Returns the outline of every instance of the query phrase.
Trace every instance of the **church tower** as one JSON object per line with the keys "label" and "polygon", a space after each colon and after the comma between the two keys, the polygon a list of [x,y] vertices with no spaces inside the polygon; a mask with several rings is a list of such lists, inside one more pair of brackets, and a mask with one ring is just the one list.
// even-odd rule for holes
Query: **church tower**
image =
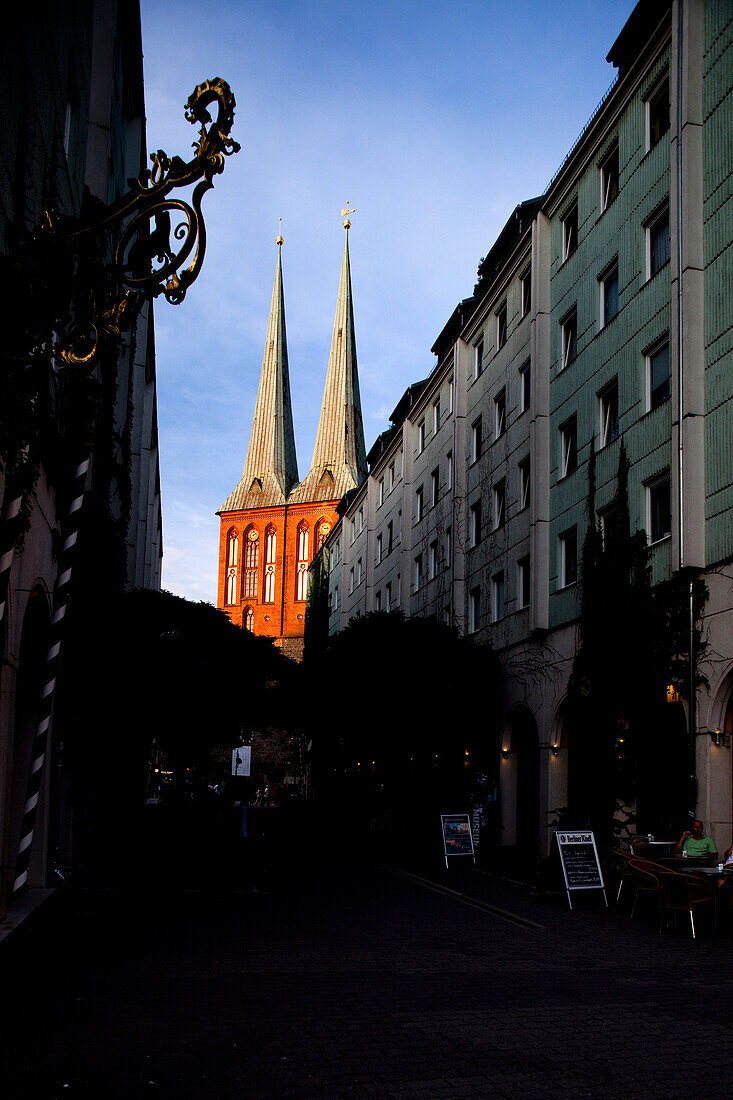
{"label": "church tower", "polygon": [[367,472],[357,368],[348,242],[349,218],[344,221],[346,234],[332,340],[321,412],[311,468],[301,484],[298,479],[289,379],[282,273],[282,237],[277,237],[278,257],[260,379],[250,439],[241,480],[217,512],[221,518],[217,606],[225,610],[233,622],[257,634],[271,637],[290,656],[299,658],[302,654],[309,564],[337,518],[335,508],[344,494],[364,480]]}

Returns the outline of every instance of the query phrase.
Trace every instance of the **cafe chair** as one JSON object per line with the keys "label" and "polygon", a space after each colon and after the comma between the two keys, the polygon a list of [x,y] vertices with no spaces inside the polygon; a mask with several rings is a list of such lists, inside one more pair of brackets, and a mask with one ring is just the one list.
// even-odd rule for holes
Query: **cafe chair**
{"label": "cafe chair", "polygon": [[669,870],[660,870],[657,873],[662,895],[662,908],[660,924],[660,933],[664,930],[670,913],[685,912],[689,915],[692,939],[696,939],[694,911],[698,905],[711,905],[713,912],[713,927],[717,931],[717,898],[715,888],[700,880]]}
{"label": "cafe chair", "polygon": [[635,890],[635,897],[631,912],[632,919],[640,896],[653,897],[659,909],[661,905],[661,888],[657,875],[659,870],[647,861],[642,859],[633,858],[629,860],[629,865],[633,878]]}

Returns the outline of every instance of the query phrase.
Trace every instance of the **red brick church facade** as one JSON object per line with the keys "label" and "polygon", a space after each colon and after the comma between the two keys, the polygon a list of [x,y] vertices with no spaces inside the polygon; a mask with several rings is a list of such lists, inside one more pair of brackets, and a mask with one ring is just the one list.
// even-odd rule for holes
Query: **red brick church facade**
{"label": "red brick church facade", "polygon": [[301,482],[298,478],[289,379],[281,260],[282,238],[278,237],[278,257],[263,362],[250,439],[242,477],[217,514],[221,517],[217,606],[224,609],[234,623],[259,635],[271,637],[290,656],[299,658],[302,654],[309,567],[313,556],[336,520],[336,506],[345,493],[360,483],[367,473],[357,369],[349,261],[348,220],[344,222],[346,233],[334,328],[318,430],[310,471]]}

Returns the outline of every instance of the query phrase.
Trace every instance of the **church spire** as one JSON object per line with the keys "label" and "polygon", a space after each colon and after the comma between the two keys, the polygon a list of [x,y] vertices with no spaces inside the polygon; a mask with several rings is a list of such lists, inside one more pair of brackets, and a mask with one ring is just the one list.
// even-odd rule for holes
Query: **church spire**
{"label": "church spire", "polygon": [[239,483],[218,511],[225,512],[284,503],[293,485],[297,484],[298,476],[290,392],[286,336],[281,254],[283,237],[277,236],[278,255],[261,374],[248,450],[243,473]]}
{"label": "church spire", "polygon": [[349,256],[348,233],[350,226],[348,206],[342,213],[347,215],[343,223],[346,233],[332,340],[318,430],[310,469],[305,479],[291,496],[291,500],[316,500],[339,499],[348,491],[361,483],[367,475],[367,470],[358,377]]}

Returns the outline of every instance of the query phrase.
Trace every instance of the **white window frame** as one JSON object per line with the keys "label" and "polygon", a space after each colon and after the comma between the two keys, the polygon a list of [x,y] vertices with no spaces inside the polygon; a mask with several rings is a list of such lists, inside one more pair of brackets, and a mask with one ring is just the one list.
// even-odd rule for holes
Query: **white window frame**
{"label": "white window frame", "polygon": [[362,583],[363,577],[363,561],[361,557],[357,559],[356,572],[356,583],[357,587]]}
{"label": "white window frame", "polygon": [[480,416],[472,423],[471,462],[472,464],[476,463],[482,457],[482,417]]}
{"label": "white window frame", "polygon": [[495,312],[496,324],[496,347],[498,352],[507,343],[508,335],[508,316],[507,299],[504,299]]}
{"label": "white window frame", "polygon": [[424,495],[423,486],[421,485],[416,489],[415,500],[415,522],[418,523],[424,518]]}
{"label": "white window frame", "polygon": [[[560,559],[560,587],[564,589],[569,587],[576,583],[578,578],[578,569],[579,565],[578,554],[577,527],[572,527],[561,533],[559,537]],[[568,579],[567,562],[567,550],[571,538],[575,540],[575,575],[572,579]]]}
{"label": "white window frame", "polygon": [[381,532],[376,535],[376,562],[377,564],[381,563],[383,556],[383,536]]}
{"label": "white window frame", "polygon": [[[619,309],[619,276],[618,257],[615,257],[613,261],[607,266],[598,278],[599,296],[599,306],[600,328],[604,328],[612,319],[618,315]],[[616,293],[617,305],[616,312],[610,318],[606,314],[605,302],[606,294],[606,284],[614,274],[616,278]]]}
{"label": "white window frame", "polygon": [[504,477],[494,485],[492,490],[493,510],[493,527],[496,531],[506,523],[506,483]]}
{"label": "white window frame", "polygon": [[[599,420],[599,434],[600,448],[604,448],[617,439],[620,435],[618,378],[616,377],[607,384],[598,394]],[[611,420],[612,407],[608,400],[609,396],[615,391],[616,403],[615,434],[614,425]]]}
{"label": "white window frame", "polygon": [[531,311],[532,306],[531,283],[531,269],[527,269],[520,278],[521,310],[521,318],[526,317]]}
{"label": "white window frame", "polygon": [[[569,311],[561,322],[562,355],[561,366],[561,370],[566,370],[577,357],[578,353],[578,330],[577,305]],[[574,329],[574,342],[571,338],[571,322]],[[571,358],[571,351],[574,345],[575,350]]]}
{"label": "white window frame", "polygon": [[[520,367],[518,372],[520,385],[520,414],[528,411],[531,405],[531,360],[527,359]],[[528,387],[529,393],[526,392]]]}
{"label": "white window frame", "polygon": [[425,450],[425,424],[423,419],[417,426],[417,449],[419,455]]}
{"label": "white window frame", "polygon": [[[646,146],[647,152],[657,145],[664,135],[669,132],[671,123],[671,112],[670,89],[669,73],[665,72],[654,85],[645,98]],[[663,92],[666,92],[667,114],[667,127],[660,135],[656,141],[652,141],[652,112],[653,106],[660,98]]]}
{"label": "white window frame", "polygon": [[[655,211],[645,224],[646,266],[647,282],[653,278],[668,265],[671,259],[671,227],[669,203],[667,199],[664,205]],[[652,268],[652,237],[656,229],[666,220],[669,245],[669,256],[653,273]]]}
{"label": "white window frame", "polygon": [[416,592],[422,588],[424,583],[422,553],[419,553],[414,559],[414,587]]}
{"label": "white window frame", "polygon": [[388,489],[390,492],[393,490],[395,482],[395,467],[394,463],[391,463],[388,470]]}
{"label": "white window frame", "polygon": [[506,615],[506,598],[505,575],[503,570],[493,576],[491,580],[492,590],[492,622],[496,623],[502,620]]}
{"label": "white window frame", "polygon": [[[577,415],[569,417],[560,427],[561,447],[561,478],[565,478],[577,470],[578,465],[577,422]],[[572,425],[574,428],[575,452],[575,464],[571,469],[569,465],[572,452],[571,444],[573,439],[573,434],[569,430]]]}
{"label": "white window frame", "polygon": [[481,525],[482,521],[481,510],[481,498],[479,497],[470,507],[469,513],[470,519],[470,549],[479,545],[481,541]]}
{"label": "white window frame", "polygon": [[519,496],[520,510],[523,510],[528,507],[530,503],[531,469],[531,457],[528,455],[518,463],[519,474],[520,478],[520,492]]}
{"label": "white window frame", "polygon": [[480,587],[474,587],[469,591],[468,610],[468,633],[476,633],[480,628],[481,592]]}
{"label": "white window frame", "polygon": [[439,467],[436,467],[431,473],[431,507],[435,507],[438,503],[440,494]]}
{"label": "white window frame", "polygon": [[484,360],[484,341],[482,336],[474,346],[474,381],[478,379],[483,372]]}
{"label": "white window frame", "polygon": [[[601,194],[601,211],[605,212],[614,202],[620,192],[620,153],[617,139],[608,150],[599,164],[599,171]],[[608,171],[610,164],[616,158],[616,174],[617,186],[616,195],[610,198],[610,186],[613,174]]]}
{"label": "white window frame", "polygon": [[[646,507],[646,528],[648,545],[656,545],[671,537],[672,521],[672,488],[670,471],[666,470],[645,483]],[[652,495],[656,489],[666,484],[668,488],[669,502],[669,529],[656,538],[653,537],[652,524],[653,510]]]}
{"label": "white window frame", "polygon": [[440,396],[433,402],[433,431],[434,435],[437,435],[440,429],[441,412],[440,403]]}
{"label": "white window frame", "polygon": [[[528,553],[517,560],[517,603],[518,609],[523,610],[529,606],[531,599],[531,581],[530,556]],[[526,599],[524,599],[525,579],[526,577]]]}
{"label": "white window frame", "polygon": [[378,480],[377,501],[377,507],[381,507],[384,501],[384,476]]}
{"label": "white window frame", "polygon": [[454,380],[452,376],[448,382],[448,394],[449,398],[448,405],[448,413],[452,414],[454,410]]}
{"label": "white window frame", "polygon": [[430,543],[429,548],[428,573],[429,579],[435,579],[439,570],[439,565],[438,540],[436,539]]}
{"label": "white window frame", "polygon": [[452,450],[449,450],[446,455],[447,467],[447,489],[450,490],[453,486],[453,454]]}
{"label": "white window frame", "polygon": [[[671,349],[669,335],[665,334],[663,338],[658,341],[646,351],[644,356],[645,364],[646,386],[646,408],[649,413],[663,406],[671,397]],[[669,392],[666,397],[655,405],[652,405],[652,359],[661,352],[665,347],[668,349],[668,357],[670,357],[669,370]]]}
{"label": "white window frame", "polygon": [[495,438],[497,439],[504,435],[506,428],[506,389],[502,388],[497,394],[494,399]]}
{"label": "white window frame", "polygon": [[565,214],[561,220],[562,228],[562,258],[563,262],[567,261],[573,254],[576,250],[578,245],[578,204],[577,197],[568,208]]}

